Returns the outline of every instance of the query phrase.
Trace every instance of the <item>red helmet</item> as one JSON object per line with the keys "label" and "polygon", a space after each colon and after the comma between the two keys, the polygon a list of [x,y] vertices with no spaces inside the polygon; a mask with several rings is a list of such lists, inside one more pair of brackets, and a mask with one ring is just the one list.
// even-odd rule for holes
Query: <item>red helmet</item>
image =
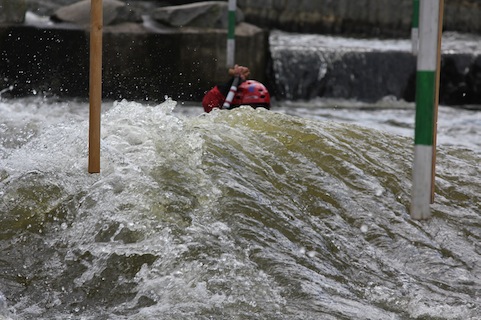
{"label": "red helmet", "polygon": [[254,108],[261,107],[268,109],[270,109],[270,95],[268,91],[265,86],[261,83],[257,81],[253,80],[246,80],[239,85],[236,93],[234,97],[232,102],[232,106],[235,107],[242,105],[249,105]]}

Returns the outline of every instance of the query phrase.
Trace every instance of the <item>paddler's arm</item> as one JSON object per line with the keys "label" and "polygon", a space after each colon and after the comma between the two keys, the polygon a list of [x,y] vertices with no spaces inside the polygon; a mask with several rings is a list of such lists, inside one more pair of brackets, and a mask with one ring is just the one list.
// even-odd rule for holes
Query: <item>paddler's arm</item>
{"label": "paddler's arm", "polygon": [[250,72],[249,68],[242,66],[240,66],[236,64],[233,68],[228,69],[228,73],[232,78],[227,82],[222,84],[218,84],[217,86],[222,95],[227,96],[228,93],[232,85],[233,81],[236,76],[240,76],[242,82],[249,78],[250,74]]}

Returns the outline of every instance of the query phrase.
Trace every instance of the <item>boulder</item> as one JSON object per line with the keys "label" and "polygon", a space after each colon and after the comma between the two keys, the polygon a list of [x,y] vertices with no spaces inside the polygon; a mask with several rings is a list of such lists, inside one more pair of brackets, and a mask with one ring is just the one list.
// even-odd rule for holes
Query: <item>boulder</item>
{"label": "boulder", "polygon": [[[67,6],[62,7],[55,11],[55,13],[50,17],[52,21],[57,22],[63,22],[72,23],[81,26],[87,26],[90,24],[91,8],[91,0],[83,0]],[[117,0],[103,0],[103,24],[108,25],[115,21],[121,11],[122,8],[125,7],[125,3]]]}
{"label": "boulder", "polygon": [[[151,14],[151,18],[157,22],[164,25],[174,27],[186,27],[207,28],[226,29],[228,25],[228,2],[212,1],[206,1],[204,2],[200,2],[182,5],[162,7],[157,9]],[[238,23],[244,21],[244,15],[240,10],[236,10],[236,19]]]}

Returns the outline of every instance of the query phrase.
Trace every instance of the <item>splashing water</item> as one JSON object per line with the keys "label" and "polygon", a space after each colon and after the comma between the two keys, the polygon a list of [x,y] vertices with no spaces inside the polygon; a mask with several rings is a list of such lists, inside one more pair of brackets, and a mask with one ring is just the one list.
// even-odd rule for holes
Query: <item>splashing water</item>
{"label": "splashing water", "polygon": [[308,119],[280,112],[246,108],[193,115],[179,113],[173,100],[154,107],[126,101],[109,104],[102,116],[101,174],[87,174],[88,123],[84,108],[72,103],[14,101],[0,101],[2,119],[0,151],[0,247],[0,291],[5,297],[0,308],[23,319],[387,319],[476,319],[481,312],[481,253],[479,245],[481,234],[480,150],[452,144],[439,147],[436,203],[432,206],[433,218],[422,223],[409,218],[412,153],[411,138],[354,124],[312,117]]}

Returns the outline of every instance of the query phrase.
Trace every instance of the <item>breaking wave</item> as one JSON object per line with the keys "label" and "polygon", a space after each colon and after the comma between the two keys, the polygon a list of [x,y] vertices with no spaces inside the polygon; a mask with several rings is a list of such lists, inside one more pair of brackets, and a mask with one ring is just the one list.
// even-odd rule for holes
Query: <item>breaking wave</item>
{"label": "breaking wave", "polygon": [[324,319],[474,319],[481,314],[481,249],[481,174],[479,154],[466,148],[447,146],[438,151],[436,203],[432,206],[433,219],[422,222],[411,220],[409,214],[413,151],[411,139],[357,125],[306,119],[261,109],[241,108],[196,116],[174,114],[175,102],[169,100],[159,106],[147,106],[127,101],[117,102],[102,115],[101,174],[88,174],[88,122],[75,116],[65,121],[58,121],[46,127],[31,123],[15,131],[15,124],[4,121],[0,157],[0,243],[2,254],[0,261],[0,314],[8,318],[35,319]]}

